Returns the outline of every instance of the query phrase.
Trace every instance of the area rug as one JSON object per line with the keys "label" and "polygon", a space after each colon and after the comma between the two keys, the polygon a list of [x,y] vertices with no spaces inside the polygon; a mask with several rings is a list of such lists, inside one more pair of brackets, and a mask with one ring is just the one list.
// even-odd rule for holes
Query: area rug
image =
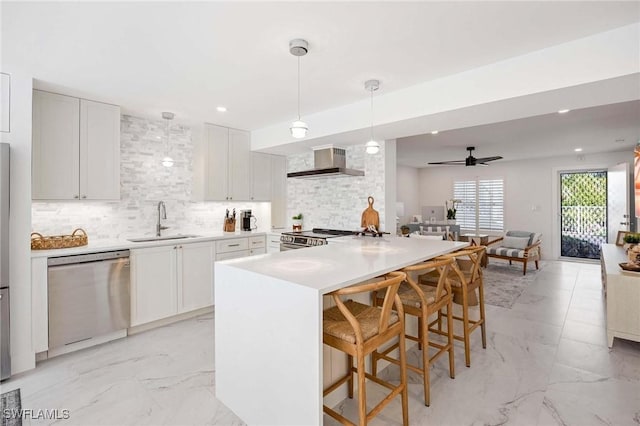
{"label": "area rug", "polygon": [[21,409],[21,404],[20,389],[16,389],[0,395],[0,422],[1,426],[22,426],[22,419],[19,414]]}
{"label": "area rug", "polygon": [[[522,263],[511,265],[505,263],[490,263],[487,267],[483,269],[485,304],[507,308],[511,308],[517,299],[531,282],[535,280],[537,274],[540,270],[532,269],[527,271],[526,275],[522,275]],[[540,262],[540,269],[543,267],[543,262]]]}

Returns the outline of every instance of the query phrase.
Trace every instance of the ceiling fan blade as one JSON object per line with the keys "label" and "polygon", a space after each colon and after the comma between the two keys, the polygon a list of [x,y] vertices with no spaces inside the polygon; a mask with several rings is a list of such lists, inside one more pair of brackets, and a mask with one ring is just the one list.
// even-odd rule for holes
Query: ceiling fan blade
{"label": "ceiling fan blade", "polygon": [[504,158],[501,156],[494,156],[492,157],[478,158],[476,159],[476,163],[484,163],[486,162],[498,160]]}
{"label": "ceiling fan blade", "polygon": [[454,161],[433,162],[430,162],[427,164],[432,165],[465,165],[465,160],[456,160]]}

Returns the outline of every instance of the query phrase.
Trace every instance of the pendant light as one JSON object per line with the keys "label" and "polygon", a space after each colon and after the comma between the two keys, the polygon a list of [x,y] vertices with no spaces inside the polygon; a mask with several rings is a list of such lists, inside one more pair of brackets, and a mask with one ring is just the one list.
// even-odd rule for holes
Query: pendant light
{"label": "pendant light", "polygon": [[170,146],[169,144],[170,140],[170,121],[175,117],[174,113],[168,112],[162,112],[162,118],[166,120],[166,139],[165,156],[162,160],[162,165],[168,168],[174,166],[174,160],[169,156]]}
{"label": "pendant light", "polygon": [[289,48],[291,54],[297,57],[298,65],[298,92],[297,103],[298,119],[291,124],[290,131],[293,138],[301,138],[305,137],[308,130],[307,124],[300,119],[300,57],[306,55],[308,51],[308,42],[302,39],[295,39],[290,41]]}
{"label": "pendant light", "polygon": [[365,89],[371,92],[371,103],[370,101],[371,108],[371,116],[370,135],[370,139],[365,145],[366,152],[369,154],[375,154],[379,152],[380,146],[378,142],[374,140],[373,127],[373,92],[378,90],[380,85],[379,80],[369,80],[365,82]]}

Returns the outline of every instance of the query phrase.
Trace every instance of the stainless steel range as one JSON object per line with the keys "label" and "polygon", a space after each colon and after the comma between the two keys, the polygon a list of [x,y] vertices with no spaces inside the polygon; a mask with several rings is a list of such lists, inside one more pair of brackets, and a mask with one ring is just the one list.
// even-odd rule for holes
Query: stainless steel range
{"label": "stainless steel range", "polygon": [[353,231],[339,230],[316,228],[310,231],[294,232],[288,232],[282,233],[280,240],[280,251],[283,251],[302,248],[326,245],[329,238],[352,235],[357,233]]}

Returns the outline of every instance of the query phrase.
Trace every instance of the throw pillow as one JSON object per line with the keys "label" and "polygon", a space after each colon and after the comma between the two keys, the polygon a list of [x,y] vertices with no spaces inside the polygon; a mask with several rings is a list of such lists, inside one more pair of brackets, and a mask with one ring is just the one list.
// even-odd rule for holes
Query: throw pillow
{"label": "throw pillow", "polygon": [[518,249],[522,250],[528,246],[529,241],[529,237],[519,237],[505,236],[501,244],[502,247]]}

